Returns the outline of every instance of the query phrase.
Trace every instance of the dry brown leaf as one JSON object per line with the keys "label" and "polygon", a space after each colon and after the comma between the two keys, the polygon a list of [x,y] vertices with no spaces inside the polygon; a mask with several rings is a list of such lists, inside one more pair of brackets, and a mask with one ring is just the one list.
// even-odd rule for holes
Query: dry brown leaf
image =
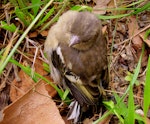
{"label": "dry brown leaf", "polygon": [[[108,8],[118,8],[118,7],[122,7],[123,9],[124,5],[123,6],[121,2],[124,2],[124,1],[120,1],[120,0],[112,0],[109,2],[109,4],[108,4]],[[113,15],[124,14],[126,12],[125,10],[124,11],[122,10],[122,11],[118,11],[118,10],[111,10],[109,9],[107,10],[107,12],[111,12]],[[121,4],[122,6],[120,6]],[[118,5],[119,5],[119,6]]]}
{"label": "dry brown leaf", "polygon": [[117,25],[117,31],[121,32],[123,35],[126,35],[127,29],[126,24],[124,23],[118,22]]}
{"label": "dry brown leaf", "polygon": [[111,1],[109,0],[95,0],[93,1],[97,4],[95,5],[97,6],[93,7],[93,13],[98,14],[105,14],[106,12],[107,4]]}
{"label": "dry brown leaf", "polygon": [[16,99],[17,99],[23,95],[29,90],[32,88],[30,87],[33,87],[35,83],[33,81],[28,75],[21,70],[19,73],[19,76],[21,80],[20,82],[17,82],[16,79],[10,84],[12,84],[10,90],[10,98],[13,103]]}
{"label": "dry brown leaf", "polygon": [[[46,83],[45,88],[47,91],[49,95],[49,96],[54,97],[56,94],[57,93],[55,89],[54,91],[54,88],[48,84],[47,85]],[[48,80],[52,80],[51,79],[48,75],[47,78]]]}
{"label": "dry brown leaf", "polygon": [[132,47],[129,45],[128,44],[125,48],[126,54],[126,60],[130,61],[134,61],[134,57],[132,51]]}
{"label": "dry brown leaf", "polygon": [[45,30],[40,33],[44,38],[45,35],[45,38],[48,34],[48,31],[45,31]]}
{"label": "dry brown leaf", "polygon": [[[147,50],[145,50],[143,55],[142,58],[141,67],[146,67],[147,65],[148,59],[148,55]],[[138,50],[137,53],[137,58],[138,58],[140,58],[141,54],[141,51],[143,50]],[[137,61],[138,62],[140,60],[137,59]]]}
{"label": "dry brown leaf", "polygon": [[[114,0],[111,0],[108,5],[108,8],[116,8],[117,6],[118,1],[121,1],[119,0],[115,0],[116,3],[114,3]],[[108,10],[106,11],[111,12],[112,12],[114,11]]]}
{"label": "dry brown leaf", "polygon": [[[17,99],[23,95],[32,88],[35,84],[35,83],[30,76],[29,76],[24,72],[21,70],[18,75],[19,75],[19,76],[21,80],[21,82],[17,82],[15,79],[11,84],[12,84],[10,90],[10,98],[13,103],[16,99]],[[46,73],[43,69],[42,62],[41,60],[36,59],[36,61],[34,65],[35,69],[36,72],[42,75],[46,75]]]}
{"label": "dry brown leaf", "polygon": [[107,28],[106,24],[103,28],[102,26],[102,34],[106,34]]}
{"label": "dry brown leaf", "polygon": [[[137,17],[131,16],[130,17],[130,22],[128,24],[129,30],[128,31],[129,37],[131,37],[139,32],[138,27],[139,29],[138,24],[136,18]],[[143,42],[139,35],[135,35],[137,36],[133,37],[132,41],[133,45],[133,47],[137,50],[142,48],[142,44]]]}
{"label": "dry brown leaf", "polygon": [[45,91],[45,85],[48,85],[41,81],[32,89],[22,97],[12,104],[5,108],[3,112],[4,116],[3,121],[2,120],[1,124],[65,124],[61,116],[60,115],[56,105],[50,97],[47,91],[46,89]]}
{"label": "dry brown leaf", "polygon": [[33,32],[29,33],[29,38],[33,38],[37,37],[38,33],[39,32],[34,31],[36,32]]}

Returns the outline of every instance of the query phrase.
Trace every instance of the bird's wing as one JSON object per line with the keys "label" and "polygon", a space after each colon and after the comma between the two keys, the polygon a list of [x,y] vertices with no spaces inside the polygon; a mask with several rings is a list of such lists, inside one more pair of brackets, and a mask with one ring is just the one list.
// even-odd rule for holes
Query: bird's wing
{"label": "bird's wing", "polygon": [[81,105],[81,106],[85,103],[89,105],[94,105],[95,103],[95,99],[88,90],[85,85],[84,86],[81,79],[80,81],[80,77],[74,73],[69,69],[65,63],[66,62],[62,59],[64,59],[60,53],[60,49],[59,47],[55,50],[53,50],[51,57],[52,63],[55,69],[56,67],[57,71],[58,69],[61,76],[61,78],[62,78],[64,79],[60,81],[64,81],[61,83],[65,83],[65,84],[70,90],[72,94],[75,98]]}

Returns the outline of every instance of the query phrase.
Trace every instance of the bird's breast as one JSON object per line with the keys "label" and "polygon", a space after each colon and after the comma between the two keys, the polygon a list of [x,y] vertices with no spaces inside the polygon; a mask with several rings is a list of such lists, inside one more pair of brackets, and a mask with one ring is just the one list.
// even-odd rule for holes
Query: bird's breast
{"label": "bird's breast", "polygon": [[61,52],[63,57],[64,63],[65,63],[67,68],[79,77],[87,82],[87,81],[91,81],[90,77],[91,78],[95,77],[95,75],[99,75],[103,69],[104,65],[106,64],[105,61],[106,56],[105,54],[101,55],[101,51],[99,47],[95,45],[96,46],[92,46],[94,47],[86,51],[79,51],[64,44],[60,44]]}

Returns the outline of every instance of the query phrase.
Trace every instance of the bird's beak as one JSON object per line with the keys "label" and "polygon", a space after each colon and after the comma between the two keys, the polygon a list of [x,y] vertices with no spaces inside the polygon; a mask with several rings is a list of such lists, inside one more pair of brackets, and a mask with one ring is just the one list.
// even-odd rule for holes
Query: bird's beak
{"label": "bird's beak", "polygon": [[73,35],[70,40],[69,48],[70,47],[74,45],[79,43],[79,41],[80,41],[78,36],[74,35]]}

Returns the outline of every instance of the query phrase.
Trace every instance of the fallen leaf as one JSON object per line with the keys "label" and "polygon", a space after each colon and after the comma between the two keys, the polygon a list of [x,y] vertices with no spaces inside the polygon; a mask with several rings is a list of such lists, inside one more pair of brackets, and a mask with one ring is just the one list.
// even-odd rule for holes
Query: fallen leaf
{"label": "fallen leaf", "polygon": [[[17,99],[23,95],[32,88],[35,84],[35,83],[30,76],[28,76],[25,72],[21,70],[18,75],[19,75],[19,76],[21,80],[22,81],[18,82],[14,79],[14,81],[10,84],[12,84],[10,88],[10,98],[13,103],[16,99]],[[43,70],[42,61],[38,59],[37,58],[34,65],[35,71],[36,72],[42,75],[47,75],[45,74],[48,73]]]}
{"label": "fallen leaf", "polygon": [[25,72],[21,70],[18,75],[19,75],[19,76],[21,80],[20,82],[17,82],[16,79],[11,83],[10,94],[10,100],[13,102],[17,99],[23,95],[35,85],[34,81],[31,79],[32,78],[28,76]]}
{"label": "fallen leaf", "polygon": [[102,34],[106,34],[107,28],[106,24],[103,28],[102,26]]}
{"label": "fallen leaf", "polygon": [[29,38],[33,38],[37,37],[38,33],[39,32],[34,31],[34,32],[29,33]]}
{"label": "fallen leaf", "polygon": [[[144,67],[146,67],[148,62],[148,55],[147,50],[145,50],[143,56],[142,57],[141,68]],[[137,58],[140,58],[142,50],[138,50],[137,53]],[[137,59],[136,61],[138,62],[140,60]]]}
{"label": "fallen leaf", "polygon": [[124,23],[118,22],[117,25],[117,31],[121,32],[123,35],[126,35],[126,33],[128,29],[125,23],[123,22]]}
{"label": "fallen leaf", "polygon": [[[112,8],[111,9],[108,9],[107,12],[110,12],[114,15],[124,14],[126,11],[127,10],[123,10],[121,11],[115,10],[115,8],[116,8],[121,7],[119,8],[123,8],[126,6],[122,3],[125,1],[115,0],[111,0],[108,5],[108,8]],[[114,9],[112,10],[111,10],[113,7]]]}
{"label": "fallen leaf", "polygon": [[97,5],[93,7],[93,13],[97,14],[101,14],[101,15],[106,13],[106,9],[108,4],[110,1],[111,0],[94,0],[94,1],[96,4]]}
{"label": "fallen leaf", "polygon": [[0,113],[3,115],[3,119],[0,123],[3,124],[65,124],[61,116],[60,115],[56,105],[50,97],[45,87],[46,84],[42,81],[41,81],[34,86],[34,88],[33,88],[23,96],[12,104],[11,104],[6,108],[4,109],[3,113]]}
{"label": "fallen leaf", "polygon": [[139,30],[138,24],[136,18],[137,17],[131,16],[129,17],[130,21],[128,24],[129,30],[128,31],[129,37],[135,36],[132,38],[132,40],[133,46],[135,50],[141,49],[142,48],[142,44],[143,42],[139,35],[133,36],[139,32],[138,28]]}
{"label": "fallen leaf", "polygon": [[45,35],[45,38],[48,34],[48,31],[45,31],[45,30],[40,33],[44,38]]}
{"label": "fallen leaf", "polygon": [[[55,89],[54,91],[54,87],[53,89],[48,83],[47,85],[46,83],[45,88],[47,91],[49,95],[49,96],[54,97],[56,94],[57,93]],[[46,79],[51,80],[49,76],[46,77],[48,78]]]}
{"label": "fallen leaf", "polygon": [[128,44],[125,48],[126,54],[126,60],[130,61],[134,61],[134,57],[132,51],[132,47],[129,45]]}

